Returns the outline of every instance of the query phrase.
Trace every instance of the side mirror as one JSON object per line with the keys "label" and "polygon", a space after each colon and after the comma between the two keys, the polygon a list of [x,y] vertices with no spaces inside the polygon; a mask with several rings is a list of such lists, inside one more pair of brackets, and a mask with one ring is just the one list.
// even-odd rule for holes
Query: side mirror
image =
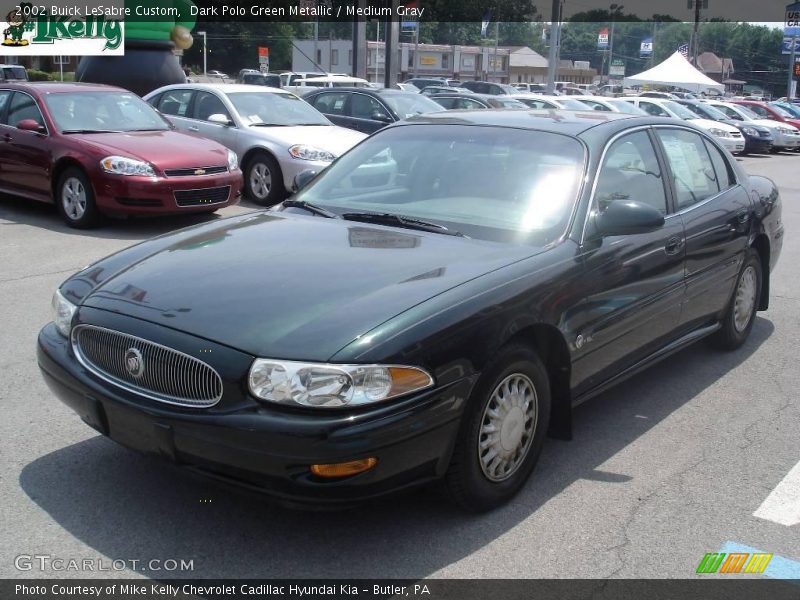
{"label": "side mirror", "polygon": [[315,170],[308,169],[300,172],[295,175],[292,188],[293,193],[297,193],[311,182],[318,174]]}
{"label": "side mirror", "polygon": [[598,233],[603,236],[611,236],[649,233],[664,226],[664,215],[657,209],[647,204],[630,200],[618,200],[610,203],[606,209],[595,217],[595,223]]}
{"label": "side mirror", "polygon": [[213,114],[208,117],[208,122],[209,122],[226,126],[231,126],[233,123],[230,118],[223,114]]}
{"label": "side mirror", "polygon": [[43,125],[39,124],[36,120],[32,119],[24,119],[17,124],[17,128],[21,130],[34,132],[36,133],[45,134],[47,130]]}
{"label": "side mirror", "polygon": [[393,121],[391,117],[387,114],[379,111],[374,111],[370,116],[370,120],[378,121],[384,123],[392,123]]}

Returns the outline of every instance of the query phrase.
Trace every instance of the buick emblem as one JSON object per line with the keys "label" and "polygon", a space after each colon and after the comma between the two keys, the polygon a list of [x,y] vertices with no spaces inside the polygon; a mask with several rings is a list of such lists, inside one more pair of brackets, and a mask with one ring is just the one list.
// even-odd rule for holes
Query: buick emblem
{"label": "buick emblem", "polygon": [[136,348],[131,347],[127,350],[124,357],[124,363],[128,374],[135,378],[140,378],[143,374],[145,369],[145,365],[143,357],[140,351]]}

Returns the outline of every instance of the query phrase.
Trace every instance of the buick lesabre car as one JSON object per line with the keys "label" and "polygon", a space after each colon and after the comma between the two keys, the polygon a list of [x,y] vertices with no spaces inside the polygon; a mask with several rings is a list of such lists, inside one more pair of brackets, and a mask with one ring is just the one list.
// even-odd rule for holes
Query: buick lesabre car
{"label": "buick lesabre car", "polygon": [[571,407],[702,337],[729,351],[745,343],[759,311],[768,308],[771,271],[781,252],[783,233],[779,192],[769,179],[747,175],[714,137],[684,121],[601,112],[455,111],[417,117],[382,130],[348,152],[307,185],[275,209],[204,224],[134,246],[85,268],[62,284],[53,297],[54,320],[39,333],[38,361],[51,390],[89,425],[124,446],[151,453],[218,478],[264,490],[288,502],[347,503],[442,478],[458,502],[472,510],[488,510],[510,499],[531,475],[546,435],[570,438]]}
{"label": "buick lesabre car", "polygon": [[0,191],[38,201],[54,203],[65,222],[71,227],[84,228],[96,225],[102,215],[146,215],[180,213],[210,212],[239,201],[242,177],[236,154],[216,142],[176,131],[152,107],[127,90],[102,85],[62,83],[8,83],[0,86]]}
{"label": "buick lesabre car", "polygon": [[244,173],[244,189],[247,196],[255,202],[264,205],[274,205],[285,198],[296,175],[301,171],[311,169],[321,171],[340,155],[365,138],[365,134],[334,125],[324,115],[295,95],[280,89],[249,85],[177,84],[158,89],[145,96],[146,100],[164,114],[182,131],[199,134],[221,143],[236,152]]}

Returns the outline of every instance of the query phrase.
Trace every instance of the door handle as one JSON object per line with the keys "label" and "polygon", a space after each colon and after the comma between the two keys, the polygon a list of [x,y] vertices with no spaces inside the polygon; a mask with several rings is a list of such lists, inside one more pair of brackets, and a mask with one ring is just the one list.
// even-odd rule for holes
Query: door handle
{"label": "door handle", "polygon": [[680,252],[684,244],[684,239],[676,236],[671,238],[666,242],[665,249],[666,254],[670,255],[674,255]]}
{"label": "door handle", "polygon": [[197,132],[199,131],[199,127],[195,126],[191,126],[187,128],[189,129],[189,131]]}

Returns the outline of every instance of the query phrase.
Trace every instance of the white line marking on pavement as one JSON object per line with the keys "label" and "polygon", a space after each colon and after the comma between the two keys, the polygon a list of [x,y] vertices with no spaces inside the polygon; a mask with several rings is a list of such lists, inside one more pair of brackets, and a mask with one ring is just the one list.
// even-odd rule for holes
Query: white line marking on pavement
{"label": "white line marking on pavement", "polygon": [[761,505],[753,514],[756,517],[788,526],[800,524],[800,462],[798,462],[787,475],[775,488]]}

